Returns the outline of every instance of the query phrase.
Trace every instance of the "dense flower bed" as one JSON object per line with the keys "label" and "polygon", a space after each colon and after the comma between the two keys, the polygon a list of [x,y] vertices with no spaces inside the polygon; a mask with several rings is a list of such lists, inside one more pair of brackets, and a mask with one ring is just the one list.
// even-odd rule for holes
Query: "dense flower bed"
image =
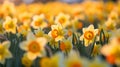
{"label": "dense flower bed", "polygon": [[36,3],[27,5],[25,4],[15,5],[9,1],[5,1],[0,7],[0,43],[0,67],[53,67],[115,67],[120,66],[120,28],[120,3],[106,2],[107,3],[101,2],[94,2],[86,1],[81,3],[75,4],[69,4],[57,2],[53,2],[44,4],[40,3]]}

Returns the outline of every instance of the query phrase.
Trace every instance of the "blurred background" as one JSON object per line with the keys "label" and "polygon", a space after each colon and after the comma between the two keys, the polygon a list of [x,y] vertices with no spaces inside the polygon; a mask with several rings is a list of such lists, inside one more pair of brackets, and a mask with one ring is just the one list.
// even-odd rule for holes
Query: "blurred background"
{"label": "blurred background", "polygon": [[[8,0],[10,1],[16,3],[14,4],[19,4],[24,2],[24,3],[28,4],[36,2],[41,2],[45,3],[48,2],[57,1],[69,3],[77,3],[85,1],[102,1],[106,2],[111,1],[116,2],[120,0]],[[4,0],[0,0],[0,3],[3,3]]]}

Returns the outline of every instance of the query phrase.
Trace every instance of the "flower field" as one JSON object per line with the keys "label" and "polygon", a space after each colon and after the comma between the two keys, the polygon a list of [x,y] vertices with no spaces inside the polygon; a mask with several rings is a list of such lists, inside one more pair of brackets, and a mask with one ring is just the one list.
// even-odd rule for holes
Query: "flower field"
{"label": "flower field", "polygon": [[70,4],[58,2],[38,3],[27,4],[23,3],[16,5],[13,3],[9,1],[5,0],[3,4],[0,4],[0,67],[120,67],[120,14],[120,2],[114,2],[92,1],[85,1],[80,3],[76,3]]}

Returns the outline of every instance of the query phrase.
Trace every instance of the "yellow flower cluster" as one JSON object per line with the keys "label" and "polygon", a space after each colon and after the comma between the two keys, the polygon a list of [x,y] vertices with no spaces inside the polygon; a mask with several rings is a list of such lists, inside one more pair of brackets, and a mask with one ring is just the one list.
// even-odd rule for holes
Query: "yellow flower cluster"
{"label": "yellow flower cluster", "polygon": [[[22,3],[19,5],[15,5],[14,3],[10,2],[7,0],[5,0],[3,4],[0,5],[0,58],[0,63],[4,65],[5,63],[9,64],[6,59],[12,58],[14,62],[16,62],[17,64],[21,64],[26,67],[32,67],[30,66],[37,67],[37,66],[44,67],[110,67],[110,64],[120,66],[120,36],[119,32],[120,24],[120,3],[106,2],[107,3],[100,1],[86,1],[79,3],[75,4],[71,4],[56,2],[50,2],[45,4],[41,3],[37,3],[27,4]],[[100,56],[102,55],[106,56],[105,57],[104,61],[99,58],[95,58],[93,57]],[[92,60],[87,59],[87,58],[91,58]],[[18,62],[16,61],[15,61],[17,58]],[[110,63],[106,63],[106,62],[106,61]],[[21,53],[21,55],[18,54]]]}

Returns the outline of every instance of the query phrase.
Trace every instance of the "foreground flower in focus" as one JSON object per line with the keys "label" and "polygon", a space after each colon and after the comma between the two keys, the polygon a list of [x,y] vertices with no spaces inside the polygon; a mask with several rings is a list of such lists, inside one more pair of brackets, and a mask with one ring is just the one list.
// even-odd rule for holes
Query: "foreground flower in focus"
{"label": "foreground flower in focus", "polygon": [[5,63],[5,59],[12,58],[12,55],[10,51],[9,52],[10,42],[8,41],[4,41],[6,42],[0,43],[0,63],[3,64]]}
{"label": "foreground flower in focus", "polygon": [[39,15],[41,16],[35,15],[33,18],[33,22],[32,20],[31,26],[36,29],[41,28],[42,29],[46,27],[47,27],[47,23],[46,23],[44,14]]}
{"label": "foreground flower in focus", "polygon": [[17,23],[17,19],[16,18],[12,19],[11,17],[6,17],[5,23],[4,21],[3,23],[3,27],[7,33],[8,32],[16,33]]}
{"label": "foreground flower in focus", "polygon": [[56,40],[54,41],[58,41],[63,39],[64,37],[64,33],[65,33],[61,25],[57,24],[59,25],[53,25],[51,26],[52,30],[47,34]]}
{"label": "foreground flower in focus", "polygon": [[61,13],[56,17],[55,22],[57,24],[61,24],[63,27],[64,28],[70,24],[69,20],[70,18],[70,16],[68,15],[66,15],[62,13]]}
{"label": "foreground flower in focus", "polygon": [[95,26],[91,25],[87,28],[83,28],[83,34],[80,38],[80,40],[83,40],[83,38],[85,42],[85,46],[87,46],[91,43],[92,43],[95,37],[98,33],[98,29],[94,29],[94,27]]}
{"label": "foreground flower in focus", "polygon": [[[28,34],[30,36],[27,36],[27,41],[22,42],[20,45],[20,47],[21,49],[26,51],[26,53],[25,53],[30,60],[34,60],[38,57],[39,57],[43,56],[44,52],[44,48],[46,44],[47,40],[46,42],[46,38],[42,37],[38,38],[34,38],[35,37],[31,34],[32,35]],[[32,38],[30,38],[31,36]]]}

